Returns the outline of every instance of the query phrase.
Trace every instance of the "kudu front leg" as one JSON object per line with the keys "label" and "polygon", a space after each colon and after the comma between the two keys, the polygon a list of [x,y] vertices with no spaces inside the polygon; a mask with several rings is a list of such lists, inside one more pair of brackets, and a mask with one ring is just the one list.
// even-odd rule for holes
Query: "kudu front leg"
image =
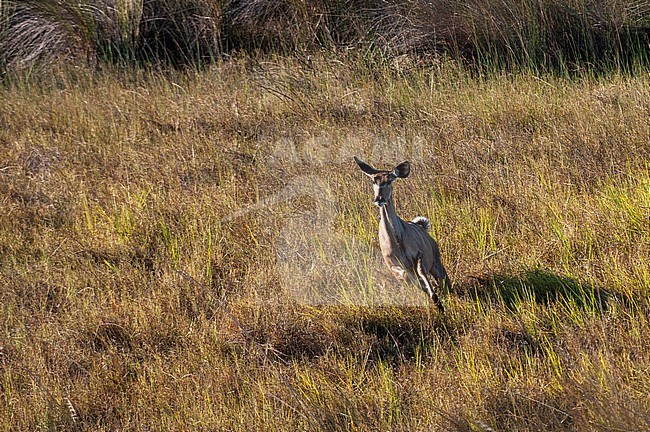
{"label": "kudu front leg", "polygon": [[[421,257],[418,255],[416,268],[417,272],[417,276],[420,284],[421,289],[428,294],[431,299],[441,312],[444,313],[445,311],[443,304],[441,300],[435,291],[428,278],[427,274],[423,269]],[[442,284],[440,284],[440,288],[442,288]]]}
{"label": "kudu front leg", "polygon": [[433,264],[432,273],[442,293],[449,293],[451,288],[451,282],[446,271],[446,270],[440,261]]}
{"label": "kudu front leg", "polygon": [[401,265],[391,265],[390,268],[391,272],[399,279],[409,283],[417,284],[430,298],[442,313],[444,313],[444,307],[439,297],[435,291],[422,267],[421,259],[418,255],[417,262],[415,271],[405,270]]}

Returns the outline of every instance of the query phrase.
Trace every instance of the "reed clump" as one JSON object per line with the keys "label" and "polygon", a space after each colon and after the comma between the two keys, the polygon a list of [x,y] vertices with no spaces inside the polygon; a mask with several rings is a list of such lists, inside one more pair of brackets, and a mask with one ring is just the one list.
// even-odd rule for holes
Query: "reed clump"
{"label": "reed clump", "polygon": [[484,70],[522,68],[569,73],[579,69],[596,70],[628,69],[647,63],[650,39],[650,4],[645,0],[626,1],[547,0],[503,1],[398,0],[382,1],[313,0],[301,1],[277,0],[87,0],[83,2],[67,0],[34,0],[22,1],[4,0],[0,12],[0,64],[6,70],[21,69],[58,60],[81,61],[96,67],[106,64],[135,65],[154,64],[180,66],[202,66],[235,52],[313,53],[322,50],[338,52],[351,49],[376,52],[389,57],[400,54],[448,56]]}

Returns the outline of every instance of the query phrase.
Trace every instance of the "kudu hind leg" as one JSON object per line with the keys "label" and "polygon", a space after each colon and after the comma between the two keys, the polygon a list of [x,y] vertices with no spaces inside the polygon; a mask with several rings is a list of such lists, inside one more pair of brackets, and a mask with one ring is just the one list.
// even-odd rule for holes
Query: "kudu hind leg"
{"label": "kudu hind leg", "polygon": [[446,270],[440,261],[437,261],[432,268],[432,273],[438,284],[439,288],[442,292],[449,293],[451,286],[451,282],[446,271]]}
{"label": "kudu hind leg", "polygon": [[444,313],[444,307],[439,297],[435,291],[428,278],[427,275],[422,266],[422,261],[420,257],[418,257],[417,262],[417,274],[420,285],[423,291],[425,291],[440,311]]}

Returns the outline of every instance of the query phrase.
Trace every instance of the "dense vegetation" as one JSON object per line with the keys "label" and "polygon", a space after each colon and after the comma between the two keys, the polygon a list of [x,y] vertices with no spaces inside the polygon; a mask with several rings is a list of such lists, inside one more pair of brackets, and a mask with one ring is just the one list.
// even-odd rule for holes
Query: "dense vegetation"
{"label": "dense vegetation", "polygon": [[[208,1],[79,2],[30,0],[21,2],[1,1],[3,82],[0,88],[0,430],[277,430],[650,431],[650,88],[645,30],[648,7],[643,2],[581,1],[494,2]],[[428,215],[454,285],[443,297],[448,312],[440,314],[417,289],[396,283],[380,259],[371,186],[351,160],[353,153],[382,168],[408,158],[412,164],[411,176],[395,185],[396,206],[402,216]]]}
{"label": "dense vegetation", "polygon": [[98,67],[109,62],[124,65],[159,63],[174,65],[203,65],[236,51],[260,51],[282,53],[311,52],[322,49],[337,51],[352,49],[379,51],[389,56],[402,53],[443,54],[480,68],[520,67],[567,72],[586,69],[605,70],[630,67],[640,62],[647,62],[650,42],[650,3],[646,0],[488,0],[299,0],[87,0],[83,2],[68,0],[2,0],[0,4],[0,64],[11,71],[62,58],[85,62]]}

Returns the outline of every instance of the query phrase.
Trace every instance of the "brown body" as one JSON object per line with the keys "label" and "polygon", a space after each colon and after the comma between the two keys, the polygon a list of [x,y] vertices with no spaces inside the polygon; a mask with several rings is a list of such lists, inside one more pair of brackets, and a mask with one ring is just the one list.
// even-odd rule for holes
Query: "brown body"
{"label": "brown body", "polygon": [[429,296],[440,309],[444,310],[441,302],[429,280],[428,276],[433,276],[439,288],[450,287],[450,282],[445,269],[442,264],[438,246],[434,239],[428,234],[429,223],[427,219],[422,217],[417,218],[410,222],[402,220],[396,213],[392,197],[392,182],[398,178],[406,178],[410,172],[410,166],[408,162],[404,162],[398,165],[394,171],[382,171],[374,168],[355,157],[355,161],[362,171],[372,179],[375,196],[374,203],[380,207],[379,239],[383,257],[391,272],[399,279],[418,284]]}

